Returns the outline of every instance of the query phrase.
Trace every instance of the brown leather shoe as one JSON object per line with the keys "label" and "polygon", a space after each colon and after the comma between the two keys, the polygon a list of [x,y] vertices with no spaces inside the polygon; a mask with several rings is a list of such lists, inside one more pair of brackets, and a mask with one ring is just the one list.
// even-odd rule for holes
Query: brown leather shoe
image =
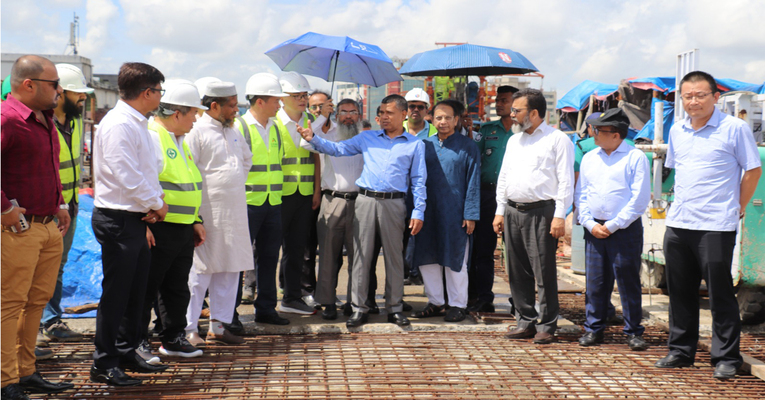
{"label": "brown leather shoe", "polygon": [[525,328],[516,327],[516,328],[509,331],[505,336],[505,338],[510,339],[524,339],[533,337],[536,333],[536,328],[532,325]]}
{"label": "brown leather shoe", "polygon": [[244,339],[231,333],[227,330],[224,330],[224,333],[222,335],[218,335],[209,330],[206,337],[206,342],[209,344],[225,344],[238,345],[244,343]]}
{"label": "brown leather shoe", "polygon": [[555,341],[555,336],[552,334],[545,332],[539,332],[534,336],[533,343],[538,344],[549,344]]}

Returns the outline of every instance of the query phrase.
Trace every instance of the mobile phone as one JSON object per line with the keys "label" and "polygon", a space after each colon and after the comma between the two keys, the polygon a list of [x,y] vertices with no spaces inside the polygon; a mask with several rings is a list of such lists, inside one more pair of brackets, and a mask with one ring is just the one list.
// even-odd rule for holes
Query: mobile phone
{"label": "mobile phone", "polygon": [[[30,227],[24,215],[20,213],[19,215],[19,219],[21,227],[21,232],[26,231]],[[13,206],[18,207],[19,207],[19,205],[16,199],[11,199],[10,201]],[[19,233],[16,228],[15,226],[11,226],[11,230],[15,233]]]}

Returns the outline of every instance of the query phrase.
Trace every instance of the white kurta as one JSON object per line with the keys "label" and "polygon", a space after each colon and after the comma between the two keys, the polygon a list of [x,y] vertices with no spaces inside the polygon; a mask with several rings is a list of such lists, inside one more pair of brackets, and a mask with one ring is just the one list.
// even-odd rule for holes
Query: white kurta
{"label": "white kurta", "polygon": [[206,233],[206,242],[195,249],[193,271],[199,274],[209,274],[223,272],[236,272],[254,269],[254,265],[249,232],[245,187],[246,177],[252,163],[252,154],[240,132],[230,127],[224,128],[222,124],[205,113],[198,120],[186,138],[188,145],[203,179],[202,200],[199,213],[203,220]]}

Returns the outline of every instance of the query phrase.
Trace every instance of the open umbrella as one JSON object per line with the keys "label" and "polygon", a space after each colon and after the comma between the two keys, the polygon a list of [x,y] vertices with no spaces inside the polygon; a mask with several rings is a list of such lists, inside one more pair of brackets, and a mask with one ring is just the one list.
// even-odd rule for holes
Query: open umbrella
{"label": "open umbrella", "polygon": [[482,76],[512,74],[522,74],[539,71],[529,60],[520,53],[507,49],[467,44],[462,45],[451,46],[416,54],[405,63],[399,71],[401,75],[418,76]]}
{"label": "open umbrella", "polygon": [[329,82],[337,81],[358,83],[378,87],[390,82],[402,80],[391,59],[377,46],[360,42],[354,39],[347,37],[330,36],[309,32],[299,37],[286,41],[265,52],[283,71],[293,71],[321,78]]}

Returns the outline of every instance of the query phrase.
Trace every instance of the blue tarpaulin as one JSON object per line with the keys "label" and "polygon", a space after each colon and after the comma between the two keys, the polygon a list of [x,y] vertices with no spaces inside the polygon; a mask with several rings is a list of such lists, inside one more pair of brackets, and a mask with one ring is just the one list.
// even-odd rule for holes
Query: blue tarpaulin
{"label": "blue tarpaulin", "polygon": [[[91,225],[91,221],[93,206],[93,197],[87,194],[79,194],[79,210],[76,229],[72,247],[68,254],[68,260],[64,268],[61,307],[64,308],[99,302],[102,291],[103,270],[101,260],[101,246],[96,240]],[[96,311],[91,311],[83,314],[65,314],[66,317],[96,317]]]}
{"label": "blue tarpaulin", "polygon": [[558,102],[556,108],[566,112],[572,112],[579,111],[585,108],[588,104],[590,96],[594,94],[599,97],[605,97],[617,91],[619,85],[613,85],[596,82],[588,80],[585,80],[565,94]]}
{"label": "blue tarpaulin", "polygon": [[[664,114],[663,137],[664,143],[668,143],[669,137],[669,131],[674,121],[674,103],[672,102],[664,101],[664,105],[663,114]],[[651,107],[651,118],[644,126],[634,137],[635,139],[640,138],[654,139],[655,111],[655,103],[662,100],[659,100],[653,97]]]}
{"label": "blue tarpaulin", "polygon": [[633,79],[628,81],[632,86],[638,89],[647,90],[654,90],[661,91],[665,93],[671,92],[675,90],[676,83],[676,79],[673,77],[648,77],[646,78],[639,78]]}

